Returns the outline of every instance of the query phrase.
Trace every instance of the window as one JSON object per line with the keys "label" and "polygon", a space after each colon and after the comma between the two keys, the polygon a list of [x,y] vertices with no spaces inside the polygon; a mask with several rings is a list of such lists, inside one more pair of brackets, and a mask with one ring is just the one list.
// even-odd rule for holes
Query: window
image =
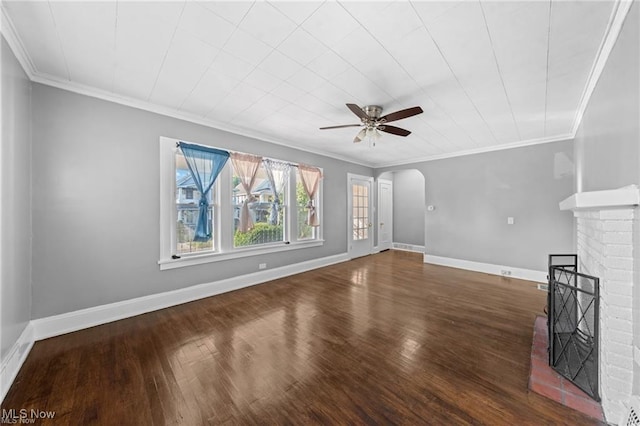
{"label": "window", "polygon": [[[175,149],[175,177],[177,197],[175,205],[177,222],[176,223],[175,254],[178,255],[214,250],[214,239],[213,237],[207,241],[194,241],[199,212],[199,203],[200,193],[195,190],[196,185],[187,164],[187,162],[181,150]],[[209,204],[207,216],[207,225],[210,229],[214,229],[213,223],[214,205],[212,201],[215,199],[216,185],[214,185],[208,195],[207,200]],[[196,194],[198,198],[194,200]]]}
{"label": "window", "polygon": [[305,190],[301,180],[299,170],[296,168],[296,196],[297,218],[298,240],[313,239],[315,236],[315,227],[308,225],[308,207],[310,199]]}
{"label": "window", "polygon": [[[253,184],[250,189],[250,194],[247,194],[246,188],[242,181],[250,176],[243,176],[232,161],[232,191],[234,247],[243,247],[285,242],[289,239],[286,225],[288,217],[286,212],[288,195],[290,164],[282,161],[255,157],[257,169],[253,177]],[[245,207],[249,215],[250,229],[242,230],[242,211]]]}
{"label": "window", "polygon": [[[321,209],[322,205],[321,183],[322,171],[318,168],[285,161],[184,142],[162,137],[160,141],[160,240],[161,244],[159,265],[163,270],[203,263],[322,245]],[[215,155],[227,155],[224,162],[217,164]],[[195,151],[183,153],[185,147]],[[218,171],[215,164],[223,165]]]}

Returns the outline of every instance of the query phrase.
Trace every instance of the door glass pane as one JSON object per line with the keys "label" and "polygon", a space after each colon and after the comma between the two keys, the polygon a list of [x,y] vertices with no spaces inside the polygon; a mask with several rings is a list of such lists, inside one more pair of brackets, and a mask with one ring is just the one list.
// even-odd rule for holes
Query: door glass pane
{"label": "door glass pane", "polygon": [[357,184],[352,184],[352,200],[353,210],[352,208],[353,216],[352,222],[353,232],[353,240],[363,240],[368,238],[368,225],[370,221],[368,214],[369,197],[368,192],[368,186]]}

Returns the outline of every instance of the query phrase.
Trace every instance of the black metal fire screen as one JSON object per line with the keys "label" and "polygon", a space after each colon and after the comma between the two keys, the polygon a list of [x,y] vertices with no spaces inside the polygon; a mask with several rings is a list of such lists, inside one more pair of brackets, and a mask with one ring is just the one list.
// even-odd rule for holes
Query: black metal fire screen
{"label": "black metal fire screen", "polygon": [[549,331],[549,363],[559,374],[568,379],[598,402],[600,400],[598,388],[599,296],[599,278],[583,274],[577,272],[577,255],[550,255],[549,260],[548,317]]}

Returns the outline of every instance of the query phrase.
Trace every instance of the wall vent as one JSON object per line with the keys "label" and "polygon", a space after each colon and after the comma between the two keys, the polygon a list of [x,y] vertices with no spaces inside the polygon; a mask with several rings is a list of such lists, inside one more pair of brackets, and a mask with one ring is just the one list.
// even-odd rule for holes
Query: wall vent
{"label": "wall vent", "polygon": [[537,285],[537,289],[543,291],[547,292],[548,290],[548,284],[544,284],[538,283]]}
{"label": "wall vent", "polygon": [[640,426],[640,398],[636,397],[632,397],[630,403],[630,407],[628,411],[626,416],[624,416],[619,426]]}

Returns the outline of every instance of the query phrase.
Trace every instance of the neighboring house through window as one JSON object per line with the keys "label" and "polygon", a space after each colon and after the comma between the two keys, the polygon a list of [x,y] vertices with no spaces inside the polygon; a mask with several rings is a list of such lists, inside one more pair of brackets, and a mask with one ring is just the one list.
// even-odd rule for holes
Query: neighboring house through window
{"label": "neighboring house through window", "polygon": [[[210,178],[211,160],[194,156],[188,160],[180,148],[180,141],[162,137],[160,142],[161,156],[161,257],[159,261],[161,269],[167,269],[214,261],[313,246],[322,244],[321,183],[322,171],[317,168],[287,161],[203,146],[202,149],[228,153],[230,160],[225,163],[206,196],[202,198],[199,186],[206,189],[202,182]],[[201,182],[195,182],[191,167],[200,168],[196,175]],[[205,229],[209,234],[205,237],[196,235]],[[185,143],[196,150],[200,145]],[[202,204],[206,204],[206,215]]]}

